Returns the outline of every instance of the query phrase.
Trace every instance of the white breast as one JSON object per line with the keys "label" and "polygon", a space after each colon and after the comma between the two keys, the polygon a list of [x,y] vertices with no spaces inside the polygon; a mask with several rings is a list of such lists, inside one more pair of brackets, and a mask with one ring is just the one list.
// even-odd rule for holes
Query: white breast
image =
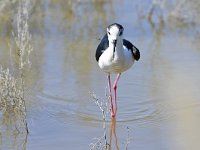
{"label": "white breast", "polygon": [[120,73],[125,71],[131,67],[134,63],[135,60],[134,59],[131,50],[128,50],[124,45],[122,48],[116,48],[116,50],[113,58],[113,48],[109,48],[104,51],[104,52],[100,57],[98,62],[99,66],[104,72],[109,73]]}

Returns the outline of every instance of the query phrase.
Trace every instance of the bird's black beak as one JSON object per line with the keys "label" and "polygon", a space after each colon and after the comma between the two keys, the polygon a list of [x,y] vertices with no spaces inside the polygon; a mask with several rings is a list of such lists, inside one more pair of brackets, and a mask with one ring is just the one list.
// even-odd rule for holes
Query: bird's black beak
{"label": "bird's black beak", "polygon": [[113,40],[114,47],[114,51],[115,53],[116,43],[117,45],[117,40]]}
{"label": "bird's black beak", "polygon": [[113,40],[114,48],[116,47],[117,41],[118,40]]}
{"label": "bird's black beak", "polygon": [[113,40],[114,47],[113,52],[113,58],[114,60],[114,55],[116,48],[117,40]]}

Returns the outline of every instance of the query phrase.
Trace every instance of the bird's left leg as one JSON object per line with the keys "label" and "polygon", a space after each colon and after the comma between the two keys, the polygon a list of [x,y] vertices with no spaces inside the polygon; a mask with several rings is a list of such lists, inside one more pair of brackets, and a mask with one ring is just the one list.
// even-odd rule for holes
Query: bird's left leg
{"label": "bird's left leg", "polygon": [[110,78],[110,74],[107,76],[108,80],[109,93],[110,95],[109,94],[110,104],[110,108],[111,110],[110,109],[111,113],[111,117],[113,118],[115,116],[113,108],[112,97],[111,84]]}
{"label": "bird's left leg", "polygon": [[121,74],[120,72],[117,76],[117,77],[114,82],[113,86],[114,90],[114,104],[115,114],[116,116],[117,106],[116,93],[118,80],[119,80]]}

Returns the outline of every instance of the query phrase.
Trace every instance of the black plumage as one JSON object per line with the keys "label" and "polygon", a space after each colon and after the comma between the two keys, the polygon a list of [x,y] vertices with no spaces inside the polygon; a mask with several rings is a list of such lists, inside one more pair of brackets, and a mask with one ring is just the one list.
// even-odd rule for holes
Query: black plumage
{"label": "black plumage", "polygon": [[138,61],[140,58],[140,53],[138,49],[138,48],[135,47],[132,43],[125,39],[123,39],[123,45],[127,47],[128,50],[131,50],[135,60]]}
{"label": "black plumage", "polygon": [[[109,47],[109,43],[107,34],[105,34],[101,41],[96,50],[96,56],[95,54],[96,58],[97,63],[99,59],[103,52]],[[140,58],[140,53],[138,49],[138,48],[135,47],[132,43],[125,39],[123,39],[123,44],[126,48],[127,47],[128,50],[131,50],[133,55],[134,59],[138,61]]]}
{"label": "black plumage", "polygon": [[109,47],[109,43],[107,34],[106,33],[98,46],[96,50],[96,56],[95,54],[96,58],[97,63],[99,59],[99,58],[105,50]]}

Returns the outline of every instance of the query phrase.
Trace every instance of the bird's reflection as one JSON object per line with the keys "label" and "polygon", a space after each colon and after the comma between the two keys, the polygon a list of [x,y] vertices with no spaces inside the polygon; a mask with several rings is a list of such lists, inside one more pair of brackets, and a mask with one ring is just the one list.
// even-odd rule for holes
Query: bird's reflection
{"label": "bird's reflection", "polygon": [[110,131],[110,144],[108,148],[110,150],[111,150],[112,146],[112,140],[114,140],[114,145],[113,146],[117,147],[114,149],[119,150],[118,141],[116,129],[116,117],[114,117],[111,122]]}

